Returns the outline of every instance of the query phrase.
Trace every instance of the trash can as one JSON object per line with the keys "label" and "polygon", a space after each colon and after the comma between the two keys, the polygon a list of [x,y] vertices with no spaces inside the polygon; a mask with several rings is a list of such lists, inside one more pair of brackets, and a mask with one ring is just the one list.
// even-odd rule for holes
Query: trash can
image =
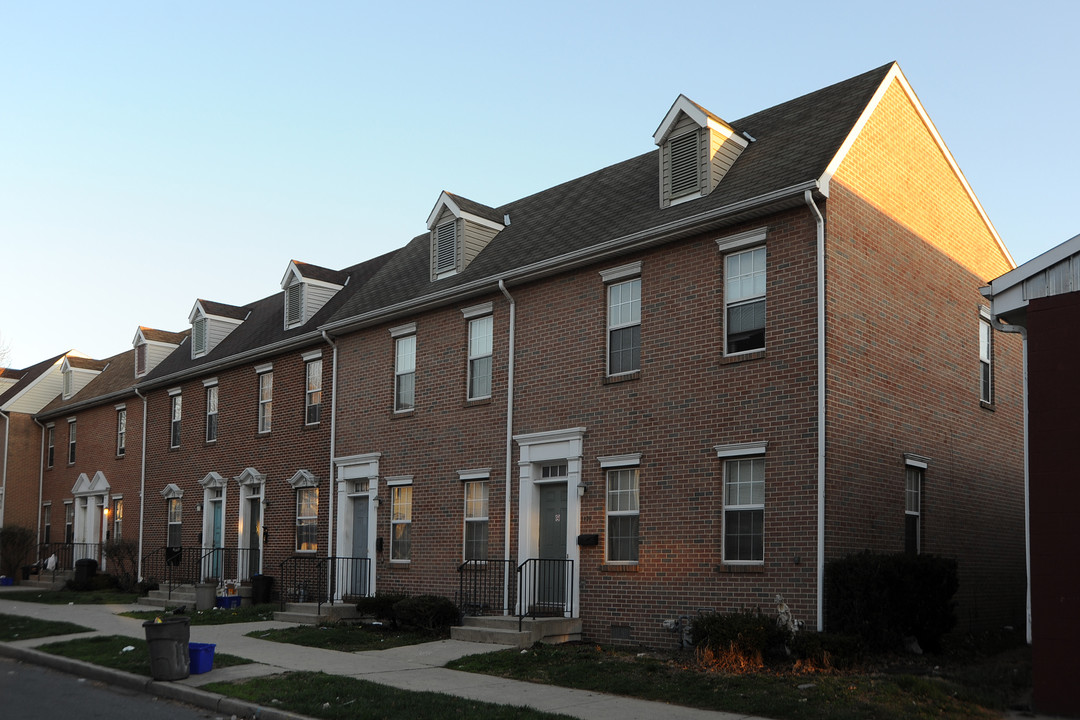
{"label": "trash can", "polygon": [[190,673],[189,639],[190,635],[189,618],[185,616],[165,618],[159,622],[155,620],[147,621],[143,623],[147,643],[149,648],[151,676],[156,680],[180,680],[188,677]]}
{"label": "trash can", "polygon": [[201,583],[196,585],[195,591],[196,599],[196,611],[209,610],[215,606],[216,590],[216,585],[209,583]]}
{"label": "trash can", "polygon": [[75,582],[86,582],[96,575],[98,564],[96,560],[89,558],[80,559],[75,562]]}
{"label": "trash can", "polygon": [[271,603],[272,593],[273,577],[262,575],[254,575],[252,579],[252,604],[255,605]]}

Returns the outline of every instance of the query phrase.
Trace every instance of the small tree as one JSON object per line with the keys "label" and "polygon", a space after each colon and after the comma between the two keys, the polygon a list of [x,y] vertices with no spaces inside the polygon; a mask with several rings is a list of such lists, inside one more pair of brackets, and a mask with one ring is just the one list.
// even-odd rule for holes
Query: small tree
{"label": "small tree", "polygon": [[35,545],[35,535],[31,529],[15,525],[11,525],[0,528],[0,574],[15,578],[16,583],[20,582],[21,577],[20,570],[27,562]]}

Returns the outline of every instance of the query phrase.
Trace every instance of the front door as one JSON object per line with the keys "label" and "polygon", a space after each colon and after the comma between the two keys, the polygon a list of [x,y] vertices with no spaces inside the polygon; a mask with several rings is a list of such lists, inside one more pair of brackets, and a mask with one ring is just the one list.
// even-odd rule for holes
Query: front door
{"label": "front door", "polygon": [[370,500],[369,496],[357,496],[352,499],[353,506],[352,539],[351,558],[343,569],[347,579],[344,585],[346,589],[346,594],[357,596],[365,596],[368,588],[368,517]]}
{"label": "front door", "polygon": [[211,531],[210,546],[212,550],[211,561],[208,570],[209,577],[220,579],[222,577],[221,572],[223,540],[223,514],[222,503],[220,499],[211,500]]}
{"label": "front door", "polygon": [[261,507],[262,501],[261,497],[250,497],[248,501],[248,524],[247,528],[248,566],[248,578],[260,573],[261,565]]}
{"label": "front door", "polygon": [[564,610],[566,601],[567,563],[566,527],[567,519],[567,484],[539,484],[539,536],[538,601],[545,610],[561,614]]}

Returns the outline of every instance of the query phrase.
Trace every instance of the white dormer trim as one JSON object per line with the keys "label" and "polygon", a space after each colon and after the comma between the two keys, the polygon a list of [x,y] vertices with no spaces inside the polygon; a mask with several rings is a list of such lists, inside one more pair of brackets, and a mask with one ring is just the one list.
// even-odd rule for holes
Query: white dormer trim
{"label": "white dormer trim", "polygon": [[[242,324],[243,320],[208,313],[202,305],[202,300],[197,300],[188,316],[188,321],[192,325],[191,340],[191,357],[195,359],[204,356],[209,353],[226,337],[237,327]],[[202,338],[197,337],[200,330],[199,322],[204,322],[202,331],[206,336]]]}
{"label": "white dormer trim", "polygon": [[73,367],[69,361],[69,357],[65,356],[61,364],[62,396],[64,400],[69,399],[80,392],[93,378],[100,374],[100,370]]}
{"label": "white dormer trim", "polygon": [[463,211],[460,207],[447,192],[443,191],[429,216],[427,220],[427,228],[433,231],[444,208],[450,211],[455,218],[464,219],[472,223],[498,231],[503,230],[506,225]]}
{"label": "white dormer trim", "polygon": [[305,469],[301,469],[296,472],[287,482],[295,489],[310,487],[318,487],[318,479],[309,471]]}
{"label": "white dormer trim", "polygon": [[[308,322],[344,285],[317,279],[305,277],[296,261],[292,260],[281,280],[280,286],[285,294],[283,302],[284,328],[289,329],[301,326]],[[289,293],[293,286],[298,286],[298,293],[299,312],[296,320],[290,322],[290,311],[292,304]]]}
{"label": "white dormer trim", "polygon": [[668,136],[674,128],[680,113],[684,113],[700,128],[706,128],[720,133],[723,137],[733,139],[744,148],[748,145],[748,141],[740,136],[736,135],[733,128],[726,123],[705,112],[702,108],[681,93],[673,104],[653,135],[654,143],[659,146],[668,139]]}
{"label": "white dormer trim", "polygon": [[[167,356],[180,345],[147,339],[142,332],[143,328],[139,326],[132,342],[132,346],[135,351],[134,367],[135,377],[143,377],[161,362]],[[144,349],[143,368],[139,364],[139,357],[140,348]]]}

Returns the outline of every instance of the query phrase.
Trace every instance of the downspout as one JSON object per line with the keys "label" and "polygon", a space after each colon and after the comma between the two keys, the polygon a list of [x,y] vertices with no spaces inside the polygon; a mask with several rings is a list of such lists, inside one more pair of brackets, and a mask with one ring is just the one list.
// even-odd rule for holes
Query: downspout
{"label": "downspout", "polygon": [[140,507],[139,512],[138,555],[137,576],[140,582],[144,579],[142,573],[145,506],[146,460],[146,450],[147,440],[146,435],[148,398],[140,392],[137,388],[133,388],[135,393],[143,402],[142,424],[141,439],[140,482],[139,503]]}
{"label": "downspout", "polygon": [[[43,474],[45,463],[45,455],[47,451],[45,447],[45,443],[46,427],[34,417],[34,421],[41,429],[41,439],[40,444],[42,452],[39,461],[39,489],[37,509],[36,513],[37,517],[37,539],[39,547],[42,541],[41,532],[41,520],[43,497]],[[37,560],[42,560],[39,556]]]}
{"label": "downspout", "polygon": [[1028,340],[1025,326],[1002,323],[996,314],[991,314],[991,326],[1000,332],[1020,334],[1022,341],[1023,444],[1024,505],[1025,540],[1026,596],[1026,640],[1029,646],[1032,642],[1031,570],[1030,514],[1029,437],[1028,382]]}
{"label": "downspout", "polygon": [[338,346],[330,337],[324,329],[321,333],[323,338],[332,348],[332,370],[331,407],[329,481],[329,507],[327,558],[333,557],[334,539],[334,501],[336,484],[335,479],[336,424],[337,370]]}
{"label": "downspout", "polygon": [[813,199],[811,190],[805,190],[804,200],[815,217],[817,245],[817,416],[818,433],[817,454],[817,543],[816,584],[816,627],[818,632],[824,631],[823,608],[825,552],[825,505],[826,413],[825,290],[825,236],[824,219]]}
{"label": "downspout", "polygon": [[504,281],[500,278],[498,287],[509,302],[508,363],[506,430],[504,512],[504,579],[503,598],[504,614],[509,614],[510,529],[511,509],[511,489],[514,394],[516,308],[515,301],[506,288]]}
{"label": "downspout", "polygon": [[0,416],[4,416],[5,422],[4,445],[4,452],[2,474],[0,477],[0,528],[4,527],[4,517],[6,509],[7,500],[6,489],[7,469],[9,452],[10,418],[7,412],[0,411]]}

